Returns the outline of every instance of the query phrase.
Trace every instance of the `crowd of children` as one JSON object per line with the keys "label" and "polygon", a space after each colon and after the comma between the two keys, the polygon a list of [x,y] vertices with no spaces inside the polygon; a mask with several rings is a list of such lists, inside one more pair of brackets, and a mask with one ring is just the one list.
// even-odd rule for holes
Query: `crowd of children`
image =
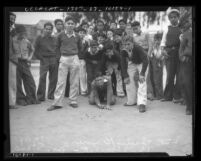
{"label": "crowd of children", "polygon": [[[124,106],[131,106],[138,105],[140,112],[145,112],[147,107],[147,99],[152,100],[170,101],[186,104],[186,114],[192,114],[192,28],[191,20],[183,18],[179,20],[179,11],[173,8],[168,14],[170,24],[164,33],[156,33],[152,39],[149,33],[142,32],[140,23],[136,21],[130,24],[123,19],[119,20],[119,29],[114,21],[110,25],[106,30],[105,24],[102,20],[98,20],[95,27],[85,22],[81,24],[77,29],[75,26],[75,21],[73,17],[67,17],[64,22],[60,19],[56,19],[53,24],[49,22],[45,23],[43,33],[36,38],[34,45],[30,43],[26,36],[26,28],[22,25],[15,25],[16,14],[10,13],[10,29],[9,52],[9,102],[10,108],[17,108],[16,104],[21,105],[39,104],[46,99],[45,95],[46,91],[46,83],[47,71],[49,74],[48,99],[54,100],[51,106],[46,110],[50,111],[63,107],[63,100],[67,95],[69,98],[69,105],[74,108],[78,107],[78,95],[88,96],[89,104],[93,104],[100,108],[104,108],[111,109],[111,105],[114,105],[118,97],[128,97]],[[33,55],[40,60],[40,72],[39,85],[37,91],[33,77],[30,71],[30,61]],[[165,87],[163,92],[163,67],[165,66],[167,73],[167,78]],[[25,94],[22,89],[22,82],[24,83]],[[52,32],[55,25],[57,32]],[[103,102],[107,102],[105,107]]]}

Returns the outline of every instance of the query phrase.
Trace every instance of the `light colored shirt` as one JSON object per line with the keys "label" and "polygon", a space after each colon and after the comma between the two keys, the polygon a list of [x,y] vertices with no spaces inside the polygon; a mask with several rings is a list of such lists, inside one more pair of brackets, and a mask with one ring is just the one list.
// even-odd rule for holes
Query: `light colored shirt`
{"label": "light colored shirt", "polygon": [[66,30],[65,29],[65,34],[66,34],[68,38],[73,37],[71,36],[75,37],[75,33],[74,30],[72,34],[68,34]]}
{"label": "light colored shirt", "polygon": [[30,57],[31,51],[32,53],[34,49],[31,43],[28,39],[25,38],[21,40],[18,40],[16,36],[13,38],[13,47],[14,51],[17,55],[18,58],[27,59],[28,59],[29,55]]}

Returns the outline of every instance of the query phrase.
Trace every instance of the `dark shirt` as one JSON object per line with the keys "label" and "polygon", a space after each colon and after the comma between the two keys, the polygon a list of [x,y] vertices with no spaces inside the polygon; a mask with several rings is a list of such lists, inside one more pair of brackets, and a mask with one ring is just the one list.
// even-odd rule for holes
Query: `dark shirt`
{"label": "dark shirt", "polygon": [[56,38],[52,36],[48,37],[40,35],[36,38],[35,45],[35,50],[34,55],[40,60],[44,58],[42,57],[51,57],[49,56],[53,57],[52,56],[56,57],[57,56],[56,47]]}
{"label": "dark shirt", "polygon": [[122,50],[121,53],[121,63],[122,77],[124,78],[129,77],[128,72],[127,74],[128,64],[127,59],[128,59],[134,63],[135,64],[141,64],[142,62],[142,69],[140,74],[144,76],[148,65],[148,59],[147,55],[141,46],[140,46],[136,44],[134,44],[132,52],[132,55],[130,59],[127,52],[128,51]]}
{"label": "dark shirt", "polygon": [[185,56],[192,56],[192,31],[187,31],[183,33],[183,40],[181,41],[179,55],[180,57]]}
{"label": "dark shirt", "polygon": [[81,48],[78,54],[79,58],[80,59],[84,59],[85,58],[85,54],[87,51],[89,46],[87,41],[81,43]]}
{"label": "dark shirt", "polygon": [[102,51],[98,51],[97,53],[93,55],[89,52],[87,51],[85,54],[86,65],[87,64],[93,64],[93,61],[96,61],[98,63],[97,66],[99,64],[102,56]]}
{"label": "dark shirt", "polygon": [[166,38],[166,47],[174,47],[172,46],[177,47],[179,47],[180,43],[179,37],[181,33],[180,29],[179,28],[179,27],[168,26],[168,30]]}

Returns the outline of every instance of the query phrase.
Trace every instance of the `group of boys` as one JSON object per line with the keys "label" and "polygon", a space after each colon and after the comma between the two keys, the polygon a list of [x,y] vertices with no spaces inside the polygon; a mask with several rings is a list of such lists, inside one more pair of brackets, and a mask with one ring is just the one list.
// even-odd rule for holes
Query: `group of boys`
{"label": "group of boys", "polygon": [[[62,107],[67,86],[69,85],[69,105],[74,108],[78,107],[78,98],[79,94],[88,96],[89,103],[101,108],[111,109],[111,105],[114,105],[116,101],[116,96],[121,97],[127,96],[127,102],[123,105],[128,106],[139,105],[139,112],[146,112],[147,99],[151,100],[156,99],[163,101],[172,101],[173,98],[179,100],[181,97],[181,86],[184,86],[184,97],[187,106],[186,110],[186,114],[192,114],[192,85],[190,86],[192,78],[191,73],[192,63],[192,34],[189,30],[190,25],[186,26],[184,25],[178,26],[179,18],[179,11],[173,8],[168,14],[169,19],[171,24],[163,35],[157,33],[154,37],[154,43],[152,42],[149,34],[141,31],[140,23],[136,21],[132,24],[128,24],[123,19],[119,21],[119,29],[115,22],[111,22],[110,29],[105,30],[105,25],[102,20],[98,20],[95,28],[87,23],[83,23],[77,28],[75,28],[75,21],[73,17],[67,17],[64,22],[60,19],[55,20],[55,25],[57,32],[53,33],[54,26],[49,22],[45,23],[43,34],[38,36],[33,47],[26,37],[26,29],[22,26],[16,26],[14,35],[10,29],[10,50],[9,73],[10,73],[9,84],[10,107],[15,107],[13,92],[16,89],[11,87],[17,86],[17,94],[16,103],[20,105],[37,104],[45,100],[46,82],[47,71],[49,74],[49,80],[48,99],[54,100],[52,104],[47,110],[51,111]],[[30,61],[33,55],[40,60],[40,76],[38,89],[36,93],[35,83],[30,71]],[[167,72],[167,79],[164,93],[163,94],[162,79],[163,75],[162,71],[164,61]],[[14,83],[13,66],[17,66],[18,79],[16,84]],[[181,32],[180,27],[184,26],[182,39],[179,39]],[[16,15],[10,13],[11,29],[13,24],[12,17]],[[23,82],[26,95],[22,91],[22,80]],[[174,80],[177,72],[176,85],[174,85]],[[12,55],[17,61],[13,62]],[[181,83],[179,77],[183,78]],[[187,76],[183,73],[188,72]]]}

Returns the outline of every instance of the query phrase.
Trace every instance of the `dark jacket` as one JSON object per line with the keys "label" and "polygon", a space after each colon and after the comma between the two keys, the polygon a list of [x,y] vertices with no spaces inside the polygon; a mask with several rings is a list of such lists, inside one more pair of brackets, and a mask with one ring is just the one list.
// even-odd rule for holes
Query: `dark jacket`
{"label": "dark jacket", "polygon": [[140,73],[140,74],[144,76],[148,65],[148,59],[147,55],[141,46],[140,46],[136,44],[134,44],[132,52],[132,55],[130,59],[127,52],[128,51],[122,50],[121,53],[121,65],[122,77],[124,78],[129,77],[127,70],[128,68],[128,64],[127,59],[128,59],[134,63],[135,64],[141,64],[142,62],[142,69]]}

